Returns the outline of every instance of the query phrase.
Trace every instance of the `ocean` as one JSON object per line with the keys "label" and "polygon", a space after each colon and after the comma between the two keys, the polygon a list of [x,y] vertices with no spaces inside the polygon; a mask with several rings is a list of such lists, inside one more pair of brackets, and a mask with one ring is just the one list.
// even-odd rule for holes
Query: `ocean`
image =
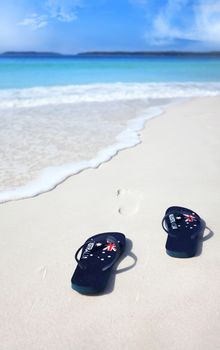
{"label": "ocean", "polygon": [[151,118],[159,115],[168,104],[180,102],[190,98],[202,96],[215,96],[220,94],[220,57],[168,57],[164,56],[144,57],[59,57],[52,58],[44,57],[17,57],[9,58],[1,56],[0,61],[0,202],[35,196],[43,192],[51,190],[68,177],[88,168],[96,168],[102,163],[109,160],[121,150],[135,145],[140,142],[139,131],[143,128],[146,121]]}

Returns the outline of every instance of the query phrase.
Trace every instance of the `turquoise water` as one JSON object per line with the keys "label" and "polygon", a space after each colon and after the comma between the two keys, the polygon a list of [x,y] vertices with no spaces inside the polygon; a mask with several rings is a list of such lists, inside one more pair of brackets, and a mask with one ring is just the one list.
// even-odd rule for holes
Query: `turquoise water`
{"label": "turquoise water", "polygon": [[204,58],[186,57],[188,58],[176,57],[168,57],[132,58],[127,57],[103,58],[91,58],[87,57],[75,58],[6,58],[0,57],[0,89],[13,88],[23,88],[39,86],[53,86],[82,84],[101,83],[130,82],[139,82],[143,83],[152,82],[186,82],[190,81],[197,82],[220,82],[220,59],[212,57]]}

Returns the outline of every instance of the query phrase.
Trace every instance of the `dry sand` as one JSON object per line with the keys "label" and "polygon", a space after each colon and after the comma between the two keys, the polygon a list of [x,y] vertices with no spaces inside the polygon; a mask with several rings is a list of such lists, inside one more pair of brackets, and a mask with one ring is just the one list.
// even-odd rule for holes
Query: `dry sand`
{"label": "dry sand", "polygon": [[[220,116],[220,97],[191,100],[181,105],[169,107],[163,115],[148,122],[141,135],[142,145],[121,152],[109,162],[96,169],[87,170],[70,178],[54,190],[34,198],[2,204],[0,208],[1,260],[0,291],[1,324],[0,329],[0,350],[57,350],[106,349],[186,350],[220,349],[220,221],[219,217],[220,199]],[[113,275],[105,294],[98,296],[82,296],[70,288],[70,280],[75,267],[74,252],[90,235],[107,231],[119,231],[124,233],[129,240],[127,255],[118,267],[122,271]],[[210,230],[206,230],[200,253],[197,257],[189,259],[174,259],[165,254],[166,235],[161,227],[161,220],[167,207],[172,205],[186,206],[196,211],[205,221]]]}

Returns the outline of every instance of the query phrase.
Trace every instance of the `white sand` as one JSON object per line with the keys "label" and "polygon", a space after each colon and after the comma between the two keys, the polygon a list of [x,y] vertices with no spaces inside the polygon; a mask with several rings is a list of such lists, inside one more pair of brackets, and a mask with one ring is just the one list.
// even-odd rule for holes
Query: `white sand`
{"label": "white sand", "polygon": [[[1,257],[0,294],[1,323],[0,328],[0,350],[57,350],[106,349],[186,350],[220,349],[220,223],[219,219],[220,201],[220,116],[220,97],[193,100],[182,105],[169,107],[168,111],[161,116],[148,122],[142,134],[142,144],[132,149],[126,150],[98,169],[85,171],[69,179],[53,191],[31,199],[2,204],[0,208]],[[115,230],[123,232],[133,244],[132,252],[138,257],[135,267],[114,275],[105,295],[90,297],[81,295],[70,288],[70,280],[75,267],[74,253],[87,238],[95,233]],[[204,219],[214,235],[203,243],[201,255],[190,259],[174,259],[165,254],[166,235],[161,227],[161,220],[167,207],[172,205],[186,206],[196,211]],[[118,268],[126,268],[134,263],[134,257],[127,256]]]}

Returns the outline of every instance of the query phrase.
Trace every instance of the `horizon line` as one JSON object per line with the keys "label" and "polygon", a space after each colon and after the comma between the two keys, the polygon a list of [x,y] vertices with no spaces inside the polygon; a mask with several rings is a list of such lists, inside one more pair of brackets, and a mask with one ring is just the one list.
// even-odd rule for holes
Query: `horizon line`
{"label": "horizon line", "polygon": [[123,50],[99,50],[85,51],[74,53],[64,53],[53,51],[39,51],[31,50],[23,51],[15,50],[11,50],[9,51],[2,52],[1,51],[0,56],[14,56],[19,55],[17,56],[26,55],[37,55],[60,56],[71,56],[69,57],[78,56],[101,55],[220,55],[220,50],[200,51],[194,51],[172,50],[160,50],[156,51],[152,50],[144,51],[146,50],[137,50],[133,51],[127,50],[129,51]]}

